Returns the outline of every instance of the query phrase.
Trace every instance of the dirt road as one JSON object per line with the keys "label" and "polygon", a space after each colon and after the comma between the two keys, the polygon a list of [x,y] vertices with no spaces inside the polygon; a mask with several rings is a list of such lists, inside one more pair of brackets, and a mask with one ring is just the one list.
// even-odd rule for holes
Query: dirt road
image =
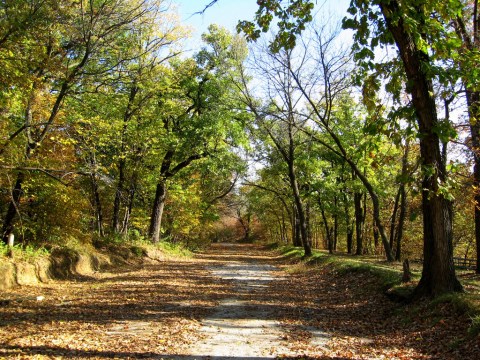
{"label": "dirt road", "polygon": [[[282,320],[291,309],[283,300],[285,274],[278,269],[272,256],[256,247],[237,245],[218,245],[193,260],[168,262],[123,272],[101,273],[75,281],[57,282],[37,287],[23,287],[2,295],[10,304],[0,307],[0,357],[37,358],[77,358],[96,359],[109,358],[196,359],[207,358],[264,359],[296,354],[285,328],[281,326]],[[304,340],[318,346],[324,346],[326,335],[317,329],[304,328]]]}
{"label": "dirt road", "polygon": [[337,360],[342,359],[480,359],[480,335],[471,336],[466,332],[472,321],[467,314],[457,312],[454,305],[442,304],[432,307],[429,300],[408,305],[394,303],[385,296],[377,279],[368,271],[343,272],[333,266],[308,268],[297,265],[296,271],[288,273],[281,269],[281,259],[259,247],[244,245],[217,245],[192,259],[169,261],[128,270],[97,274],[74,281],[54,282],[38,287],[23,287],[0,295],[0,358],[31,359],[238,359],[256,360],[282,358]]}

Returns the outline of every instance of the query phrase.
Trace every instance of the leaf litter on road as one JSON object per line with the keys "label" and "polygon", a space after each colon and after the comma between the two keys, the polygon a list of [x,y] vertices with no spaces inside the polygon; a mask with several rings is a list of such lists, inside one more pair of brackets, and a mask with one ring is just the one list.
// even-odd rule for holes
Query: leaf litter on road
{"label": "leaf litter on road", "polygon": [[[119,269],[110,273],[98,273],[72,281],[58,281],[34,287],[24,286],[2,294],[8,302],[0,307],[0,358],[75,358],[82,359],[129,358],[172,358],[176,355],[190,359],[196,358],[192,353],[199,342],[209,342],[209,335],[201,331],[204,321],[213,315],[222,302],[236,299],[248,309],[239,320],[270,320],[280,323],[278,345],[266,344],[264,353],[269,357],[275,354],[280,358],[326,359],[471,359],[480,358],[480,342],[478,337],[469,337],[467,331],[470,321],[467,315],[459,314],[448,304],[430,310],[428,301],[409,305],[395,304],[384,295],[375,279],[368,273],[339,273],[331,266],[313,268],[289,274],[279,268],[284,265],[282,259],[256,246],[238,245],[228,247],[216,246],[188,261],[167,261],[139,268]],[[215,274],[215,268],[230,274],[243,273],[248,278],[251,264],[266,266],[273,279],[258,282],[253,286],[239,289],[232,277]],[[281,354],[274,347],[285,347],[289,351]],[[250,338],[244,344],[251,345],[256,341]],[[263,330],[271,325],[259,324]],[[44,296],[42,301],[35,300],[39,296]],[[242,358],[241,351],[235,357]]]}

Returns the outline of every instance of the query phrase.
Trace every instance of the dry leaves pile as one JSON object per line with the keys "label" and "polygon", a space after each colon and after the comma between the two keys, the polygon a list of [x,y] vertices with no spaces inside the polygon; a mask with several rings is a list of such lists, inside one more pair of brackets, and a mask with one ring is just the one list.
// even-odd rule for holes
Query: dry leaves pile
{"label": "dry leaves pile", "polygon": [[[23,287],[1,295],[0,312],[0,358],[77,358],[94,359],[117,358],[172,358],[176,354],[187,354],[189,345],[198,340],[198,331],[201,319],[212,312],[218,301],[235,296],[232,284],[214,277],[204,269],[231,261],[258,262],[280,266],[282,261],[256,247],[243,245],[232,247],[215,247],[191,261],[172,261],[121,272],[98,274],[75,281],[46,284],[41,287]],[[268,308],[283,325],[284,334],[281,340],[295,350],[299,358],[340,359],[480,359],[480,339],[468,337],[467,332],[470,320],[467,316],[458,314],[447,305],[428,310],[428,304],[401,305],[391,302],[382,293],[374,279],[367,273],[338,274],[332,267],[288,275],[284,274],[262,291],[255,292],[247,301]],[[312,345],[312,329],[319,329],[329,334],[328,340],[320,346]],[[35,296],[43,296],[45,300],[37,301]],[[194,357],[182,356],[177,358],[190,359]]]}

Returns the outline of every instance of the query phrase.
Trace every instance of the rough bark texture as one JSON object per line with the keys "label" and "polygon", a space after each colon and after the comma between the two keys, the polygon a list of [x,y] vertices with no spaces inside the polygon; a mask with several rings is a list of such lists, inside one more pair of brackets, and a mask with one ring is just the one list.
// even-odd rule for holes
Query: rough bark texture
{"label": "rough bark texture", "polygon": [[422,183],[422,200],[424,235],[424,261],[421,279],[416,289],[416,296],[436,296],[443,293],[457,291],[463,288],[456,277],[453,262],[452,229],[452,220],[449,202],[439,191],[439,184],[446,180],[445,167],[442,163],[438,135],[435,131],[438,123],[432,82],[426,72],[429,61],[428,55],[417,48],[413,38],[404,25],[399,5],[397,1],[383,1],[380,6],[388,28],[394,38],[405,69],[408,82],[408,86],[416,113],[420,135],[420,146],[423,169],[425,174]]}

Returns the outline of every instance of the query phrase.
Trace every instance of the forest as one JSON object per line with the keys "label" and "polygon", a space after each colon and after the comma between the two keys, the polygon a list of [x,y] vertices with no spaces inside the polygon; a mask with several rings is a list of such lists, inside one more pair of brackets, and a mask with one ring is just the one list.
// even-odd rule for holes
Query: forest
{"label": "forest", "polygon": [[[341,23],[334,23],[309,0],[259,0],[255,19],[239,19],[237,34],[214,24],[202,35],[203,47],[195,53],[186,51],[184,43],[190,34],[168,0],[5,0],[0,2],[0,173],[1,253],[5,254],[12,233],[17,247],[49,251],[56,247],[85,247],[108,243],[180,243],[194,250],[219,241],[272,242],[302,246],[306,257],[315,249],[354,255],[374,255],[390,262],[408,260],[424,264],[416,294],[431,296],[462,290],[454,269],[454,258],[476,259],[476,271],[480,273],[480,158],[479,149],[480,69],[480,25],[477,0],[453,0],[448,2],[399,0],[353,0]],[[216,2],[203,2],[198,11],[205,11]]]}

